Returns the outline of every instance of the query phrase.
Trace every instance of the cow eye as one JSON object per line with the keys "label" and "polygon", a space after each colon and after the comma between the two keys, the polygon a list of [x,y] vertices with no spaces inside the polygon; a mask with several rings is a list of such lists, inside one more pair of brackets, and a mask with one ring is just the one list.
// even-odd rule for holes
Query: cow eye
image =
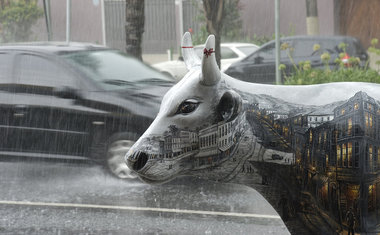
{"label": "cow eye", "polygon": [[195,100],[186,100],[179,106],[177,111],[176,114],[188,114],[196,110],[196,109],[199,105],[199,102]]}

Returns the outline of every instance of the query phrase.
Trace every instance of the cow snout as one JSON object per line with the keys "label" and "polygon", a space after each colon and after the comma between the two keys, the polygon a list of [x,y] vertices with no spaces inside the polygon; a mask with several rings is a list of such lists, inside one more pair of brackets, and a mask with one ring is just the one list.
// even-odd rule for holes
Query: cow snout
{"label": "cow snout", "polygon": [[140,152],[136,152],[130,156],[127,155],[126,158],[128,167],[136,172],[140,170],[145,166],[148,161],[148,154],[144,152],[138,151]]}

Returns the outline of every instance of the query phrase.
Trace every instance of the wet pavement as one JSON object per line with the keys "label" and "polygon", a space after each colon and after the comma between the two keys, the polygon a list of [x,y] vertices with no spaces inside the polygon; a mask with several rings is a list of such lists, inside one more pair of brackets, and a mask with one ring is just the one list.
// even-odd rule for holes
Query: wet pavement
{"label": "wet pavement", "polygon": [[275,210],[257,191],[247,186],[231,183],[217,183],[196,178],[184,177],[163,185],[147,185],[137,180],[127,181],[116,179],[104,171],[101,166],[85,163],[80,164],[74,163],[35,161],[21,162],[0,162],[0,234],[289,234],[288,230]]}

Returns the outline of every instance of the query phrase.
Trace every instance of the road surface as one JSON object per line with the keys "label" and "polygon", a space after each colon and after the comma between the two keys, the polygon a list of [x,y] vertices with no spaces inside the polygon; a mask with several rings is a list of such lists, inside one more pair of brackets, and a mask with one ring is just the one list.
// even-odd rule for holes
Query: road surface
{"label": "road surface", "polygon": [[277,213],[267,201],[255,190],[244,185],[229,183],[217,183],[196,178],[184,177],[163,185],[147,185],[137,180],[131,181],[125,181],[114,178],[103,170],[101,166],[88,163],[80,163],[49,162],[38,160],[31,161],[0,161],[0,234],[289,234],[288,230]]}

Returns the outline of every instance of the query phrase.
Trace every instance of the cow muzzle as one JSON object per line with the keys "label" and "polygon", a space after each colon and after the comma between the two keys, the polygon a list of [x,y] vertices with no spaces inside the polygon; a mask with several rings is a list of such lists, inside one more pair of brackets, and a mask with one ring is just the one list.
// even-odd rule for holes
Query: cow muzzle
{"label": "cow muzzle", "polygon": [[127,164],[129,168],[136,172],[137,172],[144,168],[144,167],[148,161],[149,158],[147,153],[140,151],[132,153],[133,154],[127,153],[127,154],[125,158]]}

